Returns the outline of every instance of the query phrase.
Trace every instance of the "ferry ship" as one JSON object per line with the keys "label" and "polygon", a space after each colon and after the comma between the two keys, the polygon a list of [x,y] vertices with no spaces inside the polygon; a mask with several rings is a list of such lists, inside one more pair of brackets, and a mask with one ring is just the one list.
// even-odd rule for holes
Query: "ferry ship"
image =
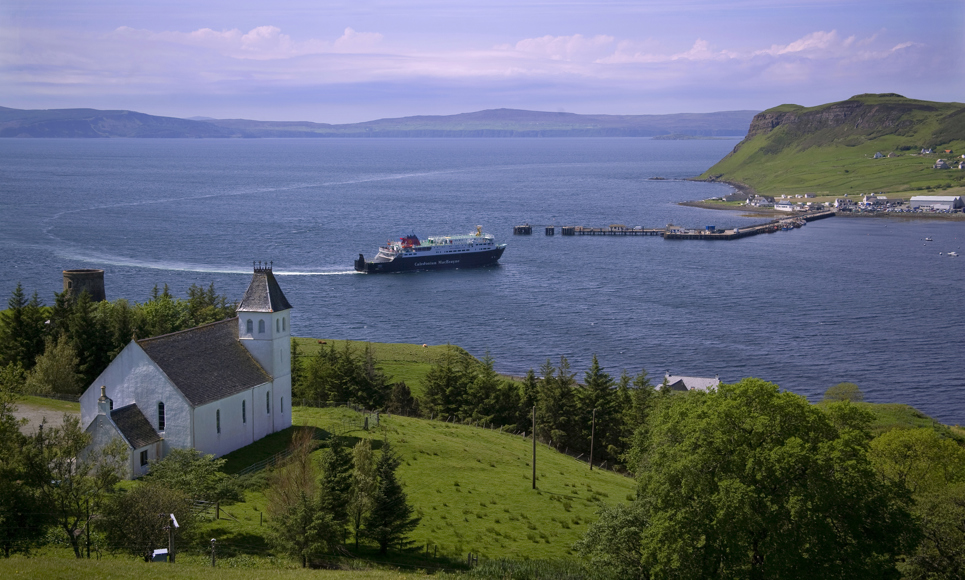
{"label": "ferry ship", "polygon": [[373,261],[366,261],[362,253],[355,262],[355,270],[365,273],[386,273],[390,272],[468,268],[495,265],[505,250],[506,244],[497,244],[491,234],[482,234],[482,226],[477,226],[476,232],[470,234],[439,237],[431,237],[421,240],[413,234],[402,237],[396,242],[389,241],[381,247]]}

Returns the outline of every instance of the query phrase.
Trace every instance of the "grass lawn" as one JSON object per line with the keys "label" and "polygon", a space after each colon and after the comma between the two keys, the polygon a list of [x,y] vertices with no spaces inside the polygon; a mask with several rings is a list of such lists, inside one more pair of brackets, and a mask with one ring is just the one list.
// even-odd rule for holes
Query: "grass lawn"
{"label": "grass lawn", "polygon": [[147,563],[135,558],[110,558],[86,560],[76,560],[71,552],[67,557],[66,552],[63,556],[48,555],[29,557],[14,556],[7,559],[0,559],[0,577],[8,579],[22,578],[27,579],[42,578],[46,580],[75,580],[82,578],[89,580],[103,579],[162,580],[174,577],[185,580],[278,580],[320,578],[330,579],[389,580],[422,576],[413,572],[400,573],[394,570],[355,570],[333,571],[295,568],[288,562],[274,564],[257,563],[250,559],[221,560],[216,568],[211,567],[209,558],[180,556],[176,564],[156,563]]}
{"label": "grass lawn", "polygon": [[[581,537],[601,505],[625,502],[636,492],[633,479],[602,470],[589,471],[586,464],[540,444],[537,449],[538,490],[532,490],[531,440],[494,430],[419,419],[381,415],[381,424],[375,428],[373,416],[368,431],[362,429],[363,415],[345,408],[325,409],[293,407],[294,425],[344,435],[352,445],[362,438],[372,439],[374,448],[378,449],[388,439],[404,460],[398,472],[410,501],[422,520],[411,536],[415,546],[400,558],[395,549],[390,560],[379,559],[370,546],[360,556],[365,559],[423,567],[464,561],[468,551],[486,558],[573,558],[572,545]],[[222,519],[208,524],[203,537],[217,537],[226,551],[267,553],[261,517],[265,502],[263,494],[249,491],[245,502],[226,507]],[[262,458],[262,449],[250,457],[234,457],[235,464],[252,463]],[[427,544],[430,558],[423,558]]]}
{"label": "grass lawn", "polygon": [[17,404],[22,404],[28,406],[47,409],[61,413],[80,413],[80,406],[79,402],[64,401],[56,399],[34,396],[23,395],[17,397]]}

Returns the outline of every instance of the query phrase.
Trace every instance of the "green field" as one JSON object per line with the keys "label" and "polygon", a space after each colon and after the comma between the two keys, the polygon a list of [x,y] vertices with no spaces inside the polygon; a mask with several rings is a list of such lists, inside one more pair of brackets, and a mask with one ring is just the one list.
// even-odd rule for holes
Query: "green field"
{"label": "green field", "polygon": [[[767,123],[751,126],[751,131],[733,152],[702,174],[701,180],[716,176],[720,179],[749,186],[760,193],[770,195],[793,194],[810,192],[834,196],[850,193],[882,192],[909,195],[942,194],[943,190],[965,185],[965,172],[957,169],[937,170],[931,168],[939,157],[950,161],[965,152],[965,105],[958,103],[939,103],[907,99],[894,95],[860,95],[847,101],[807,108],[794,105],[782,105],[761,113],[757,119],[772,119],[776,126],[772,130]],[[927,146],[933,148],[936,153],[923,155],[919,151]],[[878,151],[887,157],[873,159]]]}
{"label": "green field", "polygon": [[[429,548],[436,561],[462,562],[468,552],[491,558],[564,558],[572,555],[572,545],[579,539],[602,505],[626,502],[635,492],[634,480],[605,470],[589,470],[586,464],[541,444],[537,446],[537,490],[532,490],[532,440],[494,430],[428,420],[382,415],[377,428],[371,415],[369,431],[362,430],[363,415],[347,409],[318,409],[295,406],[292,419],[296,426],[309,426],[347,437],[352,444],[362,438],[371,438],[376,449],[387,438],[404,460],[398,472],[411,502],[422,521],[411,536],[417,547],[410,555]],[[264,508],[263,494],[249,491],[245,502],[226,508],[234,519],[221,519],[208,531],[227,545],[242,543],[263,549],[260,513]],[[249,447],[227,457],[233,466],[259,461],[265,456]]]}

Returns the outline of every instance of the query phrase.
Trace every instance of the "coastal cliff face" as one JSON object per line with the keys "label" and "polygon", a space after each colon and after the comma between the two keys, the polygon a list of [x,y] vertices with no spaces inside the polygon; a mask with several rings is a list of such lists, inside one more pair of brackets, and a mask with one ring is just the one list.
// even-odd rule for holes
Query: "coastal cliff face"
{"label": "coastal cliff face", "polygon": [[[863,102],[860,95],[848,100],[812,109],[807,109],[793,105],[780,107],[760,113],[753,118],[747,134],[747,140],[759,135],[768,133],[780,126],[784,126],[791,132],[802,134],[810,134],[824,129],[842,127],[862,131],[881,131],[890,128],[894,133],[913,126],[915,121],[908,116],[914,111],[933,112],[937,110],[935,106],[920,102],[910,101],[906,103],[883,102],[875,103]],[[899,95],[889,94],[876,96],[904,99]],[[792,110],[780,110],[786,107]]]}
{"label": "coastal cliff face", "polygon": [[[937,173],[930,171],[939,154],[946,157],[965,149],[965,104],[921,101],[890,93],[857,95],[847,100],[813,107],[785,104],[754,115],[746,137],[724,158],[701,175],[702,179],[726,181],[752,188],[762,193],[826,192],[835,194],[862,191],[907,191],[940,187],[944,189],[965,185],[965,172]],[[935,158],[930,154],[922,154],[921,150],[933,150]],[[882,156],[890,161],[878,162]]]}

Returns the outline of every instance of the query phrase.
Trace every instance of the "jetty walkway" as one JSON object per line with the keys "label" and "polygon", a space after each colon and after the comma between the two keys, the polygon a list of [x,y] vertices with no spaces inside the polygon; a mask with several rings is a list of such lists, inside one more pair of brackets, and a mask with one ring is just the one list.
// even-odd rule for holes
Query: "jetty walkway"
{"label": "jetty walkway", "polygon": [[[801,213],[781,217],[765,223],[737,228],[720,230],[710,225],[703,229],[689,229],[672,225],[662,228],[628,227],[622,224],[612,224],[606,227],[563,226],[559,228],[562,236],[660,236],[665,239],[688,240],[732,240],[765,233],[772,233],[799,227],[804,223],[835,216],[835,211],[824,211]],[[513,235],[531,235],[534,227],[544,229],[544,234],[550,236],[555,235],[556,225],[537,226],[525,224],[514,226]]]}

